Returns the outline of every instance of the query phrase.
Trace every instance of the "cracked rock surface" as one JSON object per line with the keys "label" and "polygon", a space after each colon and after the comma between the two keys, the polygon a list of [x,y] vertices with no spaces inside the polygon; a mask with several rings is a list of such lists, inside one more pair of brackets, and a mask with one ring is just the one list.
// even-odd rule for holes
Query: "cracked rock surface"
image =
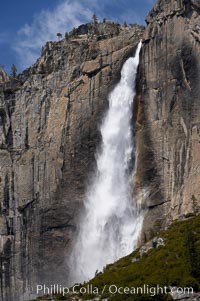
{"label": "cracked rock surface", "polygon": [[60,42],[49,42],[43,47],[41,56],[33,66],[26,70],[15,79],[7,81],[4,73],[0,72],[0,224],[0,280],[1,297],[6,301],[19,300],[19,296],[23,295],[27,289],[35,288],[37,284],[45,283],[48,285],[53,283],[66,284],[69,271],[67,257],[70,251],[70,245],[76,235],[78,219],[87,185],[94,168],[94,154],[100,139],[98,128],[104,112],[108,105],[107,98],[110,91],[119,79],[121,67],[125,60],[134,53],[143,32],[141,27],[123,28],[108,22],[100,25],[98,35],[88,36],[87,27],[81,27],[75,35],[68,36]]}
{"label": "cracked rock surface", "polygon": [[147,237],[151,236],[150,231],[155,233],[160,226],[164,227],[173,219],[182,219],[183,215],[193,212],[200,212],[200,104],[200,1],[168,0],[169,1],[159,0],[147,17],[147,25],[144,35],[144,40],[138,85],[137,108],[137,130],[138,166],[137,177],[139,190],[143,187],[148,187],[149,195],[146,205],[149,209],[144,225],[144,230],[148,230]]}

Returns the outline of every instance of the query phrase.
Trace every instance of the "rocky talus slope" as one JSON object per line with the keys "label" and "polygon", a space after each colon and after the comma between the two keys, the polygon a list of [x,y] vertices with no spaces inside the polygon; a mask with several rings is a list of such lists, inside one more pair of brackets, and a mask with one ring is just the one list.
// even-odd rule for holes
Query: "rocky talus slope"
{"label": "rocky talus slope", "polygon": [[[118,24],[107,23],[94,26],[88,25],[83,26],[69,34],[61,42],[49,42],[43,47],[41,56],[33,66],[25,71],[16,78],[9,80],[4,71],[0,72],[0,297],[2,301],[20,300],[21,296],[28,290],[35,289],[36,284],[45,283],[52,283],[67,284],[68,266],[67,255],[69,254],[71,242],[76,235],[76,229],[86,186],[94,166],[94,156],[96,147],[100,139],[98,130],[98,126],[108,104],[107,99],[108,94],[119,78],[121,66],[128,57],[134,54],[136,46],[141,38],[143,31],[142,27],[126,28],[121,28]],[[23,298],[29,297],[28,292]]]}
{"label": "rocky talus slope", "polygon": [[147,25],[144,33],[142,54],[138,84],[137,109],[137,137],[138,161],[137,184],[139,190],[146,188],[149,194],[147,205],[149,210],[144,223],[145,237],[142,239],[147,239],[151,236],[151,232],[155,233],[160,226],[164,227],[174,219],[181,219],[184,214],[200,211],[200,0],[159,0],[146,18]]}

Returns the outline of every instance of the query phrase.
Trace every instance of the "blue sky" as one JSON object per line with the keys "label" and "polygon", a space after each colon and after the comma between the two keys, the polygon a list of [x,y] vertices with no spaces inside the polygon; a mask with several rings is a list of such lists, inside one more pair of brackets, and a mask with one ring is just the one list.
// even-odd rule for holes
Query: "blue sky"
{"label": "blue sky", "polygon": [[56,40],[56,32],[64,33],[81,24],[91,20],[91,16],[95,12],[100,20],[105,17],[109,20],[124,22],[125,20],[129,23],[136,23],[144,24],[145,17],[153,6],[155,0],[68,0],[9,0],[1,2],[0,19],[0,65],[4,65],[7,72],[10,73],[10,66],[14,63],[20,71],[30,66],[37,58],[40,54],[42,45],[47,41],[52,40]]}

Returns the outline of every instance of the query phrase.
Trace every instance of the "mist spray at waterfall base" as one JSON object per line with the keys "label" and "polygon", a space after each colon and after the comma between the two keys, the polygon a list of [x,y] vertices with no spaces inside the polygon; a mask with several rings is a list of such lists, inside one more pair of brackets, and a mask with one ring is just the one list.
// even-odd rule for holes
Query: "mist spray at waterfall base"
{"label": "mist spray at waterfall base", "polygon": [[80,230],[70,261],[71,267],[71,282],[81,282],[94,277],[96,270],[101,271],[103,267],[132,252],[137,245],[137,241],[141,231],[143,221],[143,217],[138,208],[137,203],[130,191],[130,182],[133,178],[129,171],[129,167],[134,146],[131,124],[133,101],[135,94],[135,84],[137,69],[139,62],[139,55],[142,43],[140,42],[136,51],[135,57],[129,58],[124,64],[121,73],[121,79],[112,92],[109,97],[109,108],[105,118],[100,129],[102,137],[102,143],[100,152],[97,156],[97,168],[93,183],[88,189],[85,202],[85,210],[83,218],[80,224]]}

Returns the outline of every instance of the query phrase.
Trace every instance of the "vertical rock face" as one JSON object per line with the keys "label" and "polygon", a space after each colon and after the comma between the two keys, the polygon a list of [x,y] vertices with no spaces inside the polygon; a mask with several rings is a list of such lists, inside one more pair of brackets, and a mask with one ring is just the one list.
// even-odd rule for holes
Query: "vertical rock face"
{"label": "vertical rock face", "polygon": [[4,68],[0,66],[0,84],[2,84],[8,81],[9,79],[5,71],[4,72]]}
{"label": "vertical rock face", "polygon": [[107,96],[114,84],[118,81],[121,67],[125,59],[134,53],[137,44],[142,34],[142,28],[122,29],[110,26],[108,34],[103,33],[98,36],[81,35],[68,37],[58,43],[49,42],[43,49],[41,58],[29,69],[11,81],[0,85],[0,256],[0,283],[1,299],[5,301],[19,300],[19,296],[32,287],[35,289],[36,284],[67,284],[67,255],[70,249],[70,244],[75,233],[86,185],[94,166],[94,153],[100,138],[98,128],[103,113],[107,105]]}
{"label": "vertical rock face", "polygon": [[200,207],[200,84],[200,1],[178,0],[159,0],[147,17],[147,25],[144,36],[144,42],[140,72],[140,81],[138,85],[137,112],[137,144],[139,153],[137,178],[139,188],[147,186],[149,190],[148,212],[144,226],[150,236],[151,227],[155,234],[156,226],[164,225],[173,219],[181,218],[184,214],[199,211]]}
{"label": "vertical rock face", "polygon": [[[98,128],[107,105],[107,97],[114,84],[118,81],[121,67],[126,58],[133,54],[137,44],[142,35],[142,31],[139,27],[123,30],[116,26],[101,24],[95,36],[91,26],[86,24],[58,43],[48,42],[43,49],[41,58],[30,68],[15,79],[9,81],[5,73],[0,68],[0,297],[4,301],[17,300],[26,290],[39,284],[67,283],[68,264],[67,259],[78,222],[85,191],[94,167],[94,153],[100,139]],[[153,9],[147,17],[147,26],[145,32],[137,85],[136,120],[136,134],[138,157],[137,165],[136,186],[139,191],[146,189],[149,193],[147,205],[148,209],[144,225],[145,240],[159,228],[168,224],[171,220],[183,217],[187,213],[200,211],[200,25],[200,0],[158,0]]]}

